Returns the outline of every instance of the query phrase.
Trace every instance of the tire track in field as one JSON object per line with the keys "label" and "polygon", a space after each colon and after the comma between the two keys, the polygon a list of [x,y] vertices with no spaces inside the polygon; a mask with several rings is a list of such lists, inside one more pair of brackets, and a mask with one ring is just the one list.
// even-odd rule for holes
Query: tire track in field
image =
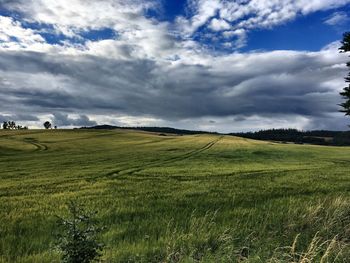
{"label": "tire track in field", "polygon": [[219,138],[210,142],[204,146],[198,149],[194,150],[182,155],[173,157],[163,161],[162,161],[157,164],[166,164],[171,163],[175,161],[183,160],[187,159],[204,151],[209,149],[214,146],[217,142],[221,140],[223,136],[220,136]]}
{"label": "tire track in field", "polygon": [[177,161],[182,161],[201,153],[202,152],[210,149],[211,148],[224,137],[220,135],[220,137],[208,143],[202,147],[189,152],[182,155],[177,156],[161,161],[156,161],[146,164],[143,165],[125,169],[113,171],[106,174],[107,177],[113,176],[124,175],[129,175],[143,170],[146,168],[150,168],[168,164],[170,164]]}
{"label": "tire track in field", "polygon": [[5,139],[14,141],[21,142],[33,145],[36,149],[33,151],[44,151],[48,150],[48,146],[44,144],[39,142],[37,139],[33,138],[16,138],[17,136],[26,135],[37,134],[41,132],[27,132],[29,133],[17,134],[13,134],[1,135],[0,138],[4,138]]}
{"label": "tire track in field", "polygon": [[[248,171],[240,172],[238,171],[221,174],[200,175],[196,176],[177,175],[166,177],[169,179],[179,181],[195,181],[212,180],[216,180],[219,178],[224,179],[228,178],[237,177],[242,180],[251,180],[255,179],[260,176],[268,176],[264,179],[269,179],[273,181],[277,178],[284,176],[289,176],[288,173],[290,172],[313,171],[316,169],[312,168],[301,168],[299,169],[295,169],[273,170],[266,170]],[[151,176],[141,175],[136,176],[145,180],[151,180],[161,177],[160,175]]]}
{"label": "tire track in field", "polygon": [[42,131],[27,131],[23,130],[19,132],[17,131],[19,130],[10,130],[10,132],[6,134],[0,135],[0,138],[3,139],[13,140],[21,142],[28,143],[33,145],[39,150],[48,150],[48,149],[47,145],[44,144],[39,142],[36,138],[29,137],[21,138],[21,136],[34,135],[41,134],[44,132]]}
{"label": "tire track in field", "polygon": [[48,146],[42,143],[41,143],[35,139],[33,138],[24,138],[23,142],[28,143],[34,146],[35,147],[36,147],[35,151],[46,151],[48,150]]}
{"label": "tire track in field", "polygon": [[36,148],[37,146],[37,150],[35,151],[46,151],[48,150],[48,146],[42,143],[35,142],[31,142],[31,144],[35,146]]}

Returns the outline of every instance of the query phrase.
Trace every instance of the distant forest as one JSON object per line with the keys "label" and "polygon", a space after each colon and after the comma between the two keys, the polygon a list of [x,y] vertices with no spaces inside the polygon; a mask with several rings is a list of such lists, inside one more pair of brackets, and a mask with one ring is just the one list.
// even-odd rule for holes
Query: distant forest
{"label": "distant forest", "polygon": [[255,132],[237,133],[231,133],[230,135],[259,140],[265,140],[296,143],[302,144],[306,143],[307,144],[328,145],[341,146],[346,146],[350,145],[350,131],[329,131],[325,130],[307,131],[300,131],[296,129],[272,129],[268,130],[263,130]]}
{"label": "distant forest", "polygon": [[197,131],[191,130],[179,129],[167,127],[125,127],[109,125],[96,125],[98,126],[88,127],[83,127],[79,129],[121,129],[136,130],[145,131],[149,132],[160,133],[159,135],[173,134],[182,135],[206,134],[220,134],[216,132]]}

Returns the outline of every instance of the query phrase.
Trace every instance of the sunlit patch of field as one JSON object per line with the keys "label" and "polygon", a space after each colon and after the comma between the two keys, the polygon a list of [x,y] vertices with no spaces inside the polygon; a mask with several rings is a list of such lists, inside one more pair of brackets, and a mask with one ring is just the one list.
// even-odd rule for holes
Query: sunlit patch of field
{"label": "sunlit patch of field", "polygon": [[0,131],[0,262],[59,262],[59,254],[53,249],[56,215],[64,215],[67,209],[65,204],[70,200],[75,200],[98,212],[98,221],[107,228],[101,235],[106,247],[103,258],[107,262],[238,262],[242,260],[249,262],[321,262],[350,262],[349,248],[350,230],[350,148],[284,144],[251,140],[228,136],[213,135],[167,136],[156,134],[123,130],[57,130],[43,131],[30,130],[26,131]]}

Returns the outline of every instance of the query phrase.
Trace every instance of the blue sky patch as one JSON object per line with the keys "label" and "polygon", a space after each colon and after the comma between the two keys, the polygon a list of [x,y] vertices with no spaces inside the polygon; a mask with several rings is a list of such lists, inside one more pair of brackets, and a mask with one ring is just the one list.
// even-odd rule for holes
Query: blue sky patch
{"label": "blue sky patch", "polygon": [[247,45],[241,51],[262,50],[271,51],[276,49],[283,50],[298,50],[317,51],[324,47],[332,42],[340,40],[347,28],[350,28],[350,21],[345,24],[332,26],[325,23],[325,19],[331,15],[336,11],[331,11],[314,13],[307,16],[298,15],[296,19],[270,29],[256,29],[249,33]]}

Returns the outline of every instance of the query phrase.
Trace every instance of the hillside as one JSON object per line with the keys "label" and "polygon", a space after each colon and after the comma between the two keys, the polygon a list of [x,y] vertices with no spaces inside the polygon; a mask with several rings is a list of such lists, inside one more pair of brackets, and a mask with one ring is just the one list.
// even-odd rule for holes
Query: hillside
{"label": "hillside", "polygon": [[348,242],[350,202],[350,147],[342,147],[284,144],[252,140],[230,136],[210,134],[186,135],[182,136],[116,129],[112,130],[58,130],[0,131],[0,140],[0,262],[58,262],[59,255],[53,248],[55,239],[53,234],[57,220],[56,215],[65,215],[67,209],[65,205],[69,200],[75,200],[98,212],[97,219],[105,228],[101,237],[106,246],[103,257],[106,262],[239,262],[242,258],[249,262],[266,262],[271,259],[280,262],[291,255],[289,247],[297,239],[294,256],[307,252],[309,246],[313,241],[317,250],[307,256],[320,259],[326,251],[331,239],[337,235],[336,245],[330,248],[329,257],[343,249],[338,262],[350,262]]}

